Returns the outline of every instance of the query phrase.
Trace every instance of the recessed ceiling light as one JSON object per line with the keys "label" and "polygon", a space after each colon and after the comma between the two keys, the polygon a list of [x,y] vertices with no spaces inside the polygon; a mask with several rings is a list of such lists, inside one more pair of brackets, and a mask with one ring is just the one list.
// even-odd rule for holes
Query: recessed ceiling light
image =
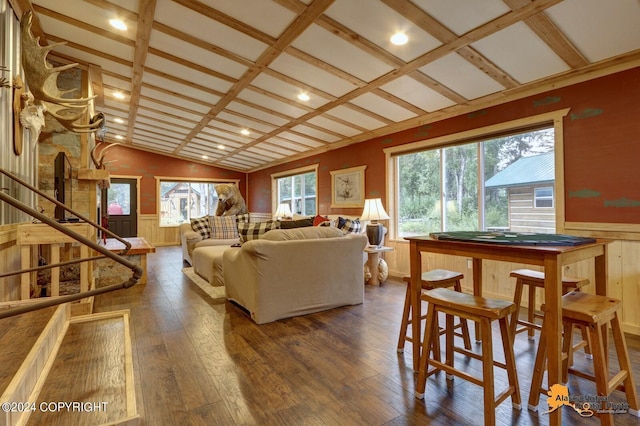
{"label": "recessed ceiling light", "polygon": [[115,135],[115,138],[118,140],[122,140],[125,138],[121,135]]}
{"label": "recessed ceiling light", "polygon": [[223,150],[225,149],[225,146],[221,144],[220,143],[217,147],[218,149]]}
{"label": "recessed ceiling light", "polygon": [[125,95],[121,92],[117,91],[113,93],[113,96],[116,98],[120,99],[124,99],[125,97]]}
{"label": "recessed ceiling light", "polygon": [[408,41],[408,37],[405,33],[399,32],[391,36],[391,37],[390,41],[395,45],[403,45],[407,43]]}
{"label": "recessed ceiling light", "polygon": [[202,155],[201,158],[206,160],[206,159],[210,158],[206,155]]}
{"label": "recessed ceiling light", "polygon": [[122,20],[116,19],[110,19],[109,22],[111,26],[117,29],[122,31],[126,31],[127,30],[127,26],[126,25]]}
{"label": "recessed ceiling light", "polygon": [[248,136],[250,133],[251,132],[247,129],[243,129],[239,132],[243,135]]}
{"label": "recessed ceiling light", "polygon": [[116,117],[118,118],[114,118],[114,122],[121,124],[125,123],[124,122],[124,120],[120,118]]}
{"label": "recessed ceiling light", "polygon": [[299,100],[304,101],[308,101],[310,98],[308,94],[304,93],[300,93],[297,97]]}

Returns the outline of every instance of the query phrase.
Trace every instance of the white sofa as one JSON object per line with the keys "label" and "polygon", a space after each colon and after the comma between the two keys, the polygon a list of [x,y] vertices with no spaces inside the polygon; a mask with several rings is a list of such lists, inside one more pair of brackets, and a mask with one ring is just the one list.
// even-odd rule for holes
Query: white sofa
{"label": "white sofa", "polygon": [[193,265],[192,257],[193,251],[196,247],[219,246],[230,246],[239,242],[239,238],[229,239],[203,239],[201,235],[193,230],[190,223],[183,223],[179,225],[179,230],[181,242],[183,261],[187,262],[189,265]]}
{"label": "white sofa", "polygon": [[343,306],[364,303],[363,251],[368,241],[364,234],[343,234],[341,230],[330,227],[306,227],[292,229],[268,231],[259,239],[245,242],[240,248],[228,248],[223,255],[224,278],[227,298],[245,308],[256,323],[261,324],[284,318],[302,315]]}

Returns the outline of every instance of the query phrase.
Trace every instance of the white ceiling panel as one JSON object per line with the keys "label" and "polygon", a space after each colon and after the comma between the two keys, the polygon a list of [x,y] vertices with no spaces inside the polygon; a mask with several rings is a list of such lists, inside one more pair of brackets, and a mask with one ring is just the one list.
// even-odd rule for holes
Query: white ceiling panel
{"label": "white ceiling panel", "polygon": [[304,52],[356,77],[367,82],[371,81],[378,77],[391,71],[393,68],[384,62],[368,54],[359,48],[324,29],[316,25],[313,25],[293,42],[293,46]]}
{"label": "white ceiling panel", "polygon": [[382,86],[381,87],[383,90],[426,111],[436,111],[454,105],[454,101],[427,87],[409,76],[404,76]]}
{"label": "white ceiling panel", "polygon": [[[240,117],[236,115],[223,111],[217,117],[227,122],[237,123],[240,128],[247,128],[256,130],[264,133],[268,133],[276,129],[276,126],[271,125],[260,122],[246,118]],[[213,120],[213,124],[217,126],[217,120]]]}
{"label": "white ceiling panel", "polygon": [[208,51],[198,46],[190,44],[185,41],[165,34],[158,31],[152,31],[150,42],[150,46],[169,54],[204,67],[209,67],[215,63],[215,70],[227,76],[234,78],[238,78],[247,71],[247,67],[237,62],[217,54]]}
{"label": "white ceiling panel", "polygon": [[471,100],[503,90],[505,88],[496,81],[455,53],[452,53],[419,69],[440,83],[467,99]]}
{"label": "white ceiling panel", "polygon": [[411,1],[450,30],[460,36],[492,20],[509,12],[509,7],[501,0],[413,0]]}
{"label": "white ceiling panel", "polygon": [[299,125],[292,127],[292,130],[310,136],[320,139],[327,142],[335,142],[339,140],[338,136],[304,125]]}
{"label": "white ceiling panel", "polygon": [[373,112],[379,115],[398,122],[409,119],[416,116],[416,114],[375,94],[367,93],[350,101],[351,103]]}
{"label": "white ceiling panel", "polygon": [[[182,108],[198,112],[204,115],[212,108],[208,105],[204,105],[200,102],[191,101],[180,97],[175,97],[173,103],[177,108],[182,109]],[[146,86],[142,86],[141,92],[141,96],[149,98],[158,101],[162,100],[167,97],[165,93],[154,89],[151,89]]]}
{"label": "white ceiling panel", "polygon": [[521,83],[525,83],[568,70],[568,65],[526,25],[522,23],[517,23],[472,44],[477,50]]}
{"label": "white ceiling panel", "polygon": [[309,94],[310,98],[308,101],[298,101],[297,96],[301,93],[308,93],[302,88],[291,84],[267,74],[260,74],[252,83],[253,86],[263,89],[280,96],[301,103],[306,106],[313,108],[318,108],[327,103],[329,100],[314,94]]}
{"label": "white ceiling panel", "polygon": [[343,124],[329,118],[325,116],[318,116],[311,118],[308,122],[315,125],[340,134],[347,137],[349,136],[353,136],[360,133],[360,131],[352,127]]}
{"label": "white ceiling panel", "polygon": [[[255,61],[264,51],[267,45],[241,32],[221,23],[216,22],[201,14],[173,2],[157,2],[155,20],[198,39],[209,42],[214,41],[217,46],[225,50],[239,55],[243,58]],[[202,28],[206,28],[206,32],[202,32]]]}
{"label": "white ceiling panel", "polygon": [[243,90],[238,96],[238,98],[248,101],[260,106],[277,111],[290,117],[297,118],[307,113],[306,110],[284,102],[274,98],[252,90]]}
{"label": "white ceiling panel", "polygon": [[278,37],[297,15],[293,12],[279,5],[275,2],[260,0],[242,0],[241,2],[225,0],[201,0],[201,2],[216,9],[265,33],[273,37]]}
{"label": "white ceiling panel", "polygon": [[311,86],[319,89],[334,96],[339,96],[356,89],[355,85],[315,66],[301,60],[285,53],[279,56],[269,67],[281,73]]}
{"label": "white ceiling panel", "polygon": [[265,112],[257,108],[254,108],[247,105],[236,102],[231,102],[226,109],[232,111],[234,111],[259,120],[278,126],[283,125],[289,121],[284,118]]}
{"label": "white ceiling panel", "polygon": [[148,72],[143,74],[143,84],[155,86],[169,90],[181,94],[181,95],[190,97],[200,101],[209,103],[212,106],[219,102],[220,96],[211,93],[203,90],[201,90],[196,87],[183,84],[177,82]]}
{"label": "white ceiling panel", "polygon": [[[408,62],[428,52],[443,44],[428,33],[398,14],[393,10],[379,1],[361,0],[338,0],[327,10],[326,15],[347,27],[401,59]],[[410,42],[403,46],[393,45],[390,41],[391,36],[398,31],[404,32],[409,38]]]}
{"label": "white ceiling panel", "polygon": [[348,103],[347,106],[341,105],[336,107],[332,109],[327,112],[329,114],[343,119],[351,122],[361,127],[371,130],[383,127],[385,123],[370,116],[360,112],[348,107]]}
{"label": "white ceiling panel", "polygon": [[[306,151],[310,149],[308,146],[299,144],[300,143],[295,143],[285,139],[276,137],[273,137],[266,140],[267,144],[263,145],[267,147],[274,146],[279,147],[296,153]],[[256,146],[260,146],[263,144],[259,144]]]}
{"label": "white ceiling panel", "polygon": [[176,62],[171,61],[149,54],[146,61],[146,67],[172,75],[176,75],[185,80],[194,82],[201,86],[207,87],[221,92],[225,92],[231,88],[233,83],[205,73]]}
{"label": "white ceiling panel", "polygon": [[589,61],[594,62],[632,51],[640,49],[640,1],[624,0],[567,0],[549,9],[547,13],[568,38]]}
{"label": "white ceiling panel", "polygon": [[185,118],[190,120],[197,121],[203,117],[194,111],[189,112],[184,110],[160,104],[151,100],[140,99],[140,106],[150,108],[155,110],[160,111],[173,115]]}
{"label": "white ceiling panel", "polygon": [[285,139],[314,148],[320,147],[326,144],[320,141],[305,137],[305,135],[298,132],[294,133],[287,131],[283,131],[278,136]]}

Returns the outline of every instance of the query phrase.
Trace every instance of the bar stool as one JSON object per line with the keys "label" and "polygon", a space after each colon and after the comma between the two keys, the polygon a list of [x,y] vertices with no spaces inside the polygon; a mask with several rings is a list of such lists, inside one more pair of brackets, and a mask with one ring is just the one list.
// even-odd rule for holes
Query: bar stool
{"label": "bar stool", "polygon": [[[448,288],[452,287],[456,292],[462,292],[461,281],[465,276],[461,273],[440,269],[436,269],[422,273],[421,280],[421,288],[425,290],[430,290],[436,288]],[[412,342],[412,338],[407,333],[408,326],[411,322],[411,305],[410,282],[410,276],[404,276],[403,281],[407,282],[407,287],[402,319],[397,348],[397,352],[404,352],[405,341]],[[462,330],[454,335],[463,338],[465,349],[471,349],[468,325],[466,319],[460,319],[460,323],[454,327]],[[439,350],[439,338],[434,343],[434,350]],[[444,334],[445,330],[441,328],[440,335]],[[425,319],[427,315],[423,315],[420,319]]]}
{"label": "bar stool", "polygon": [[[516,284],[514,298],[514,302],[516,305],[516,311],[512,314],[510,325],[514,341],[517,334],[528,330],[529,340],[533,340],[534,330],[541,330],[541,325],[535,323],[535,318],[543,319],[543,315],[535,312],[535,297],[537,288],[544,288],[545,273],[527,269],[518,269],[510,272],[510,277],[516,278]],[[574,277],[564,277],[562,281],[562,286],[563,294],[567,294],[571,291],[578,291],[584,286],[589,285],[589,280],[584,278]],[[583,347],[587,358],[591,358],[589,342],[589,336],[585,328],[581,327],[583,340],[572,346],[569,356],[571,365],[573,353]],[[524,284],[528,286],[528,311],[527,320],[520,320],[519,315]],[[519,329],[517,325],[523,325]]]}
{"label": "bar stool", "polygon": [[[510,395],[514,409],[522,408],[513,348],[513,342],[508,323],[508,318],[516,308],[512,302],[479,297],[442,288],[437,288],[423,293],[421,299],[429,303],[422,350],[419,366],[419,373],[416,388],[416,398],[424,399],[428,367],[432,366],[436,370],[446,371],[448,381],[453,374],[484,388],[484,402],[485,424],[490,425],[495,424],[495,408]],[[482,351],[481,355],[462,349],[458,351],[483,362],[482,379],[454,368],[453,315],[480,323]],[[439,337],[432,331],[436,329],[435,317],[441,312],[447,314],[446,335],[446,363],[430,358],[428,349],[434,339]],[[504,364],[494,360],[491,323],[496,320],[499,322],[505,360]],[[494,392],[494,365],[507,370],[509,386],[495,398]]]}
{"label": "bar stool", "polygon": [[[639,416],[638,397],[633,377],[626,343],[618,315],[621,308],[621,301],[604,296],[594,295],[581,292],[571,292],[563,296],[562,300],[564,333],[563,346],[563,378],[564,382],[568,372],[595,382],[597,396],[607,396],[617,389],[625,392],[631,415]],[[567,361],[571,344],[570,333],[572,325],[584,326],[588,331],[591,338],[593,358],[593,369],[595,376],[570,368]],[[542,388],[542,383],[547,355],[546,333],[543,329],[535,362],[528,405],[529,410],[536,411],[541,391],[546,394],[547,390]],[[608,348],[604,346],[603,331],[607,333],[606,324],[611,324],[612,333],[620,370],[613,378],[609,379]],[[600,418],[602,424],[613,424],[613,418],[611,413],[603,413]]]}

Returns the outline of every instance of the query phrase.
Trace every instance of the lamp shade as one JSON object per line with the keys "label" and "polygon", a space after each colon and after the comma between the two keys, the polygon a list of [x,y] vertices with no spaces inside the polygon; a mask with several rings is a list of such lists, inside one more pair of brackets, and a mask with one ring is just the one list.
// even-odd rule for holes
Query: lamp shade
{"label": "lamp shade", "polygon": [[274,216],[277,218],[288,218],[292,217],[292,213],[288,203],[280,203],[276,211]]}
{"label": "lamp shade", "polygon": [[365,221],[370,221],[371,223],[367,224],[366,233],[369,240],[369,244],[378,247],[382,244],[386,230],[382,224],[377,223],[378,220],[385,220],[390,219],[383,206],[380,197],[375,199],[366,199],[364,208],[360,220]]}
{"label": "lamp shade", "polygon": [[385,210],[379,197],[374,199],[366,199],[363,211],[360,220],[365,221],[369,221],[386,220],[390,218]]}

